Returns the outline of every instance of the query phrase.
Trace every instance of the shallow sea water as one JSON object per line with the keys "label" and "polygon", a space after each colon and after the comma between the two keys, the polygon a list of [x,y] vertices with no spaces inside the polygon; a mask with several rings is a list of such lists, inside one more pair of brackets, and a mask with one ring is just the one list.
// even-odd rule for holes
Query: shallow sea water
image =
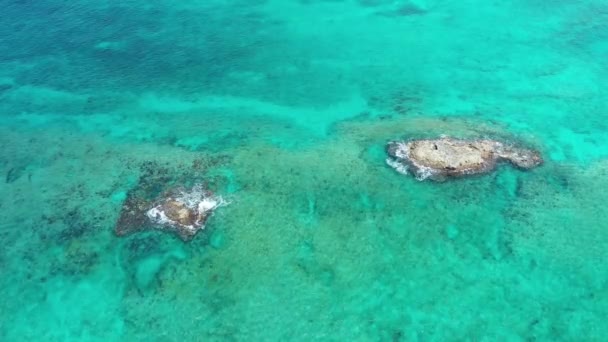
{"label": "shallow sea water", "polygon": [[[608,183],[608,111],[608,5],[605,1],[299,0],[171,1],[5,0],[0,11],[0,219],[0,341],[286,341],[332,340],[349,341],[602,341],[608,336],[608,210],[606,204]],[[442,183],[420,182],[386,166],[384,144],[393,139],[439,136],[491,137],[540,149],[547,163],[527,173],[505,166],[492,174]],[[119,239],[112,233],[124,199],[143,180],[162,188],[182,182],[202,182],[232,203],[217,210],[204,231],[188,244],[168,233],[146,232]]]}

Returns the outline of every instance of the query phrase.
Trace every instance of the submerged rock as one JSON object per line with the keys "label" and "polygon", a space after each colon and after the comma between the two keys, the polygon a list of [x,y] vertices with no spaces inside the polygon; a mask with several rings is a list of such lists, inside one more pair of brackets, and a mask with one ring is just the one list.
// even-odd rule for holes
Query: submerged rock
{"label": "submerged rock", "polygon": [[489,172],[495,169],[499,162],[506,161],[522,169],[529,169],[540,165],[543,161],[538,151],[508,145],[498,141],[486,139],[466,140],[444,137],[437,139],[429,139],[389,142],[388,147],[388,153],[390,157],[386,162],[401,173],[413,173],[417,179],[422,180],[429,178],[438,181],[442,181],[450,177],[458,177]]}
{"label": "submerged rock", "polygon": [[207,220],[217,207],[225,203],[221,198],[197,185],[190,189],[178,188],[167,191],[153,201],[148,201],[144,199],[129,196],[125,202],[115,228],[115,233],[120,236],[147,229],[160,229],[177,233],[185,241],[190,240],[198,231],[203,229]]}

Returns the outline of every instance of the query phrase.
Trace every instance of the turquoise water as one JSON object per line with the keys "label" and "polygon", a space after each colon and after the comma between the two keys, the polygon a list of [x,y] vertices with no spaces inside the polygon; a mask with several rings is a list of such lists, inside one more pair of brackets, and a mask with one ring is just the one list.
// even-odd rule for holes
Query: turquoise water
{"label": "turquoise water", "polygon": [[[602,341],[608,336],[608,210],[606,206],[608,183],[608,86],[608,4],[604,1],[340,0],[184,1],[4,0],[0,14],[0,216],[0,341],[303,341],[314,340],[367,341]],[[419,182],[386,167],[384,145],[391,139],[439,136],[490,137],[534,147],[543,152],[546,164],[528,173],[505,167],[492,174],[443,183]],[[144,181],[161,189],[180,182],[202,182],[232,203],[217,210],[204,231],[188,244],[170,234],[150,231],[119,239],[112,233],[124,199]]]}

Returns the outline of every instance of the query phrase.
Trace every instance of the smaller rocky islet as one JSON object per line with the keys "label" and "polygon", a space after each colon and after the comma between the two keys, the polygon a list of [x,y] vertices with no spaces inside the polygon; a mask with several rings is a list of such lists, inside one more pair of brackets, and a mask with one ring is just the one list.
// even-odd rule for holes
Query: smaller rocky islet
{"label": "smaller rocky islet", "polygon": [[419,180],[429,179],[437,181],[445,181],[446,179],[486,173],[493,171],[500,162],[507,162],[521,169],[528,170],[543,164],[543,159],[538,151],[513,145],[490,139],[460,139],[443,136],[436,139],[424,139],[404,141],[393,141],[387,144],[387,152],[389,156],[387,163],[401,173],[411,173]]}
{"label": "smaller rocky islet", "polygon": [[211,216],[215,209],[225,203],[221,197],[214,195],[211,191],[204,189],[202,185],[198,184],[191,188],[177,187],[165,191],[152,201],[136,196],[128,196],[122,208],[121,213],[115,227],[115,235],[122,236],[148,229],[158,229],[176,233],[183,241],[190,241],[198,231],[204,229],[207,219]]}
{"label": "smaller rocky islet", "polygon": [[205,228],[205,224],[216,208],[226,203],[221,197],[216,195],[210,190],[208,182],[203,182],[200,173],[202,165],[199,161],[195,161],[192,166],[174,170],[155,163],[147,163],[141,166],[141,175],[137,183],[126,193],[126,197],[122,204],[121,211],[113,229],[117,236],[127,236],[134,233],[152,230],[160,230],[176,234],[184,241],[189,241],[195,236],[197,232]]}
{"label": "smaller rocky islet", "polygon": [[176,233],[183,241],[190,241],[198,231],[204,229],[206,221],[212,214],[215,209],[224,203],[221,197],[216,196],[210,191],[206,190],[199,184],[189,189],[181,187],[173,188],[163,193],[151,201],[136,197],[128,197],[123,205],[121,213],[115,227],[115,235],[122,236],[148,229],[158,229]]}

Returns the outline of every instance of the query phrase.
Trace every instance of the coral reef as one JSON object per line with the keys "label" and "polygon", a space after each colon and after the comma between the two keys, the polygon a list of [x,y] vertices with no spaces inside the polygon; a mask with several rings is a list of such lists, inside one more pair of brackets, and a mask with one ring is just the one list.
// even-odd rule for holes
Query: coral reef
{"label": "coral reef", "polygon": [[495,169],[499,162],[506,161],[521,169],[530,169],[542,164],[543,160],[538,151],[512,146],[498,141],[486,139],[470,140],[465,140],[446,137],[442,137],[438,139],[429,139],[389,142],[388,147],[388,153],[390,157],[386,162],[401,173],[413,173],[418,180],[431,179],[437,181],[443,181],[451,177],[458,177],[489,172]]}

